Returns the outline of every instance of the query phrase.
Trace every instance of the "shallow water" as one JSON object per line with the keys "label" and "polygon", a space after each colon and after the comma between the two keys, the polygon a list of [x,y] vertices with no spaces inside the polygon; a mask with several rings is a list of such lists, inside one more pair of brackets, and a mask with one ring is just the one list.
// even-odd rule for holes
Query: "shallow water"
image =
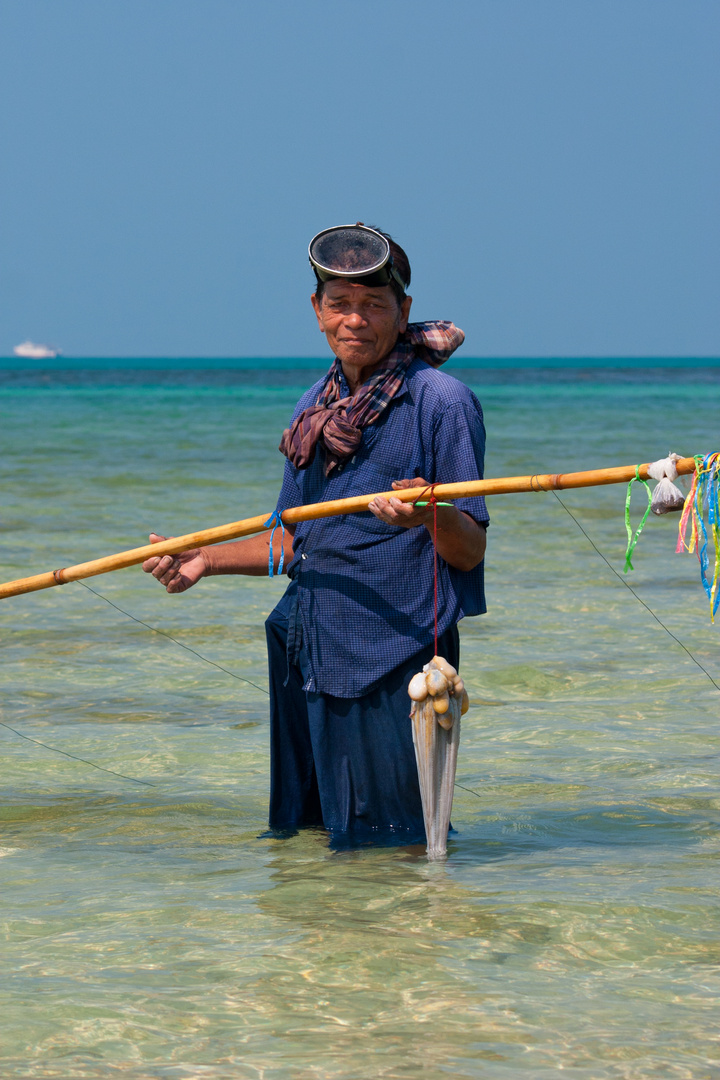
{"label": "shallow water", "polygon": [[[332,851],[320,831],[281,840],[266,837],[267,709],[263,619],[283,589],[281,581],[215,579],[180,597],[169,597],[137,570],[88,581],[103,596],[239,677],[211,666],[116,610],[78,584],[1,603],[3,654],[2,741],[0,872],[2,907],[0,1073],[3,1077],[256,1078],[315,1080],[434,1077],[706,1078],[720,1076],[717,1024],[720,953],[718,887],[718,690],[602,561],[554,495],[542,494],[491,499],[487,616],[462,624],[463,666],[473,705],[464,722],[448,863],[430,866],[416,847]],[[3,580],[135,546],[151,527],[172,534],[272,510],[283,466],[276,442],[299,392],[316,373],[285,365],[258,374],[241,366],[207,372],[106,368],[1,373],[2,575]],[[718,449],[718,369],[626,372],[485,370],[456,367],[484,402],[489,434],[488,475],[580,469]],[[630,584],[657,615],[719,682],[718,625],[712,626],[695,558],[674,555],[677,517],[651,518],[637,547]],[[560,497],[616,569],[623,570],[623,489],[564,492]],[[138,784],[24,740],[22,735],[145,783]]]}

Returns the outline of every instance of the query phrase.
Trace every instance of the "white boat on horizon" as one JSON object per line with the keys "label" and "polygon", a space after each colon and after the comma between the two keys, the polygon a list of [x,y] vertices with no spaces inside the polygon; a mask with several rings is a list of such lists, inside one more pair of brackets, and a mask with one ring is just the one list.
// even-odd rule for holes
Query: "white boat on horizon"
{"label": "white boat on horizon", "polygon": [[60,351],[47,345],[34,343],[27,339],[26,341],[14,347],[13,352],[15,356],[28,359],[53,359],[57,357]]}

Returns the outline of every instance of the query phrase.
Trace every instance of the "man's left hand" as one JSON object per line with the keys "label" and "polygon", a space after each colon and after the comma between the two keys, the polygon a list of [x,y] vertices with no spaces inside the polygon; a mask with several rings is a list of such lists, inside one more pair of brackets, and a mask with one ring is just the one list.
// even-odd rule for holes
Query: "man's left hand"
{"label": "man's left hand", "polygon": [[[428,524],[433,518],[432,506],[414,507],[411,502],[403,502],[396,498],[386,499],[378,495],[367,507],[378,518],[388,524],[410,528]],[[392,486],[394,490],[431,488],[427,481],[420,477],[413,479],[406,479],[392,482]],[[424,494],[429,497],[429,491]],[[421,501],[427,501],[424,497]]]}
{"label": "man's left hand", "polygon": [[[486,541],[486,530],[469,515],[453,506],[440,506],[437,510],[437,553],[450,565],[462,571],[471,571],[484,559]],[[432,537],[435,531],[434,515],[432,506],[414,507],[412,503],[405,503],[396,498],[386,499],[377,495],[367,507],[377,518],[389,524],[409,528],[425,525]],[[393,489],[398,490],[431,488],[427,481],[420,477],[392,482]],[[424,503],[430,494],[430,490],[418,496]]]}

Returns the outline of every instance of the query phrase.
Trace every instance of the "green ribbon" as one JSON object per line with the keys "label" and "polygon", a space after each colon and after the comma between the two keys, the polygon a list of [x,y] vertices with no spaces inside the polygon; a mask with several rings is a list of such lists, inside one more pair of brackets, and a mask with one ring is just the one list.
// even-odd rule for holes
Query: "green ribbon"
{"label": "green ribbon", "polygon": [[[628,541],[625,559],[624,574],[630,569],[634,569],[631,560],[633,552],[650,513],[652,494],[651,489],[647,481],[639,477],[639,464],[636,468],[636,475],[628,484],[625,507],[625,522]],[[635,482],[643,484],[646,488],[648,500],[647,507],[637,530],[633,533],[630,518],[630,509],[632,486]]]}

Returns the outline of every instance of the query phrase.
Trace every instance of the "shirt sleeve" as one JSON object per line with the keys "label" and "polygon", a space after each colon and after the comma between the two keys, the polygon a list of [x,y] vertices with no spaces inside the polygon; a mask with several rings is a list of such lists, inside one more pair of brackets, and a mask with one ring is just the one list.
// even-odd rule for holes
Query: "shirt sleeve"
{"label": "shirt sleeve", "polygon": [[[303,505],[303,498],[298,478],[298,470],[286,459],[284,470],[283,481],[276,506],[276,512],[281,514],[288,508]],[[295,408],[291,419],[291,423],[295,421],[302,411],[309,406],[315,403],[317,396],[325,381],[325,376],[308,390],[300,399]]]}
{"label": "shirt sleeve", "polygon": [[283,482],[276,506],[276,512],[281,514],[289,508],[299,506],[303,504],[303,499],[297,475],[299,471],[286,459],[284,471]]}
{"label": "shirt sleeve", "polygon": [[[441,483],[454,483],[482,479],[484,474],[485,433],[481,405],[473,395],[467,402],[458,403],[443,411],[435,420],[434,437],[435,480]],[[486,526],[490,521],[484,498],[478,496],[453,500],[456,507],[473,517],[478,523]]]}

